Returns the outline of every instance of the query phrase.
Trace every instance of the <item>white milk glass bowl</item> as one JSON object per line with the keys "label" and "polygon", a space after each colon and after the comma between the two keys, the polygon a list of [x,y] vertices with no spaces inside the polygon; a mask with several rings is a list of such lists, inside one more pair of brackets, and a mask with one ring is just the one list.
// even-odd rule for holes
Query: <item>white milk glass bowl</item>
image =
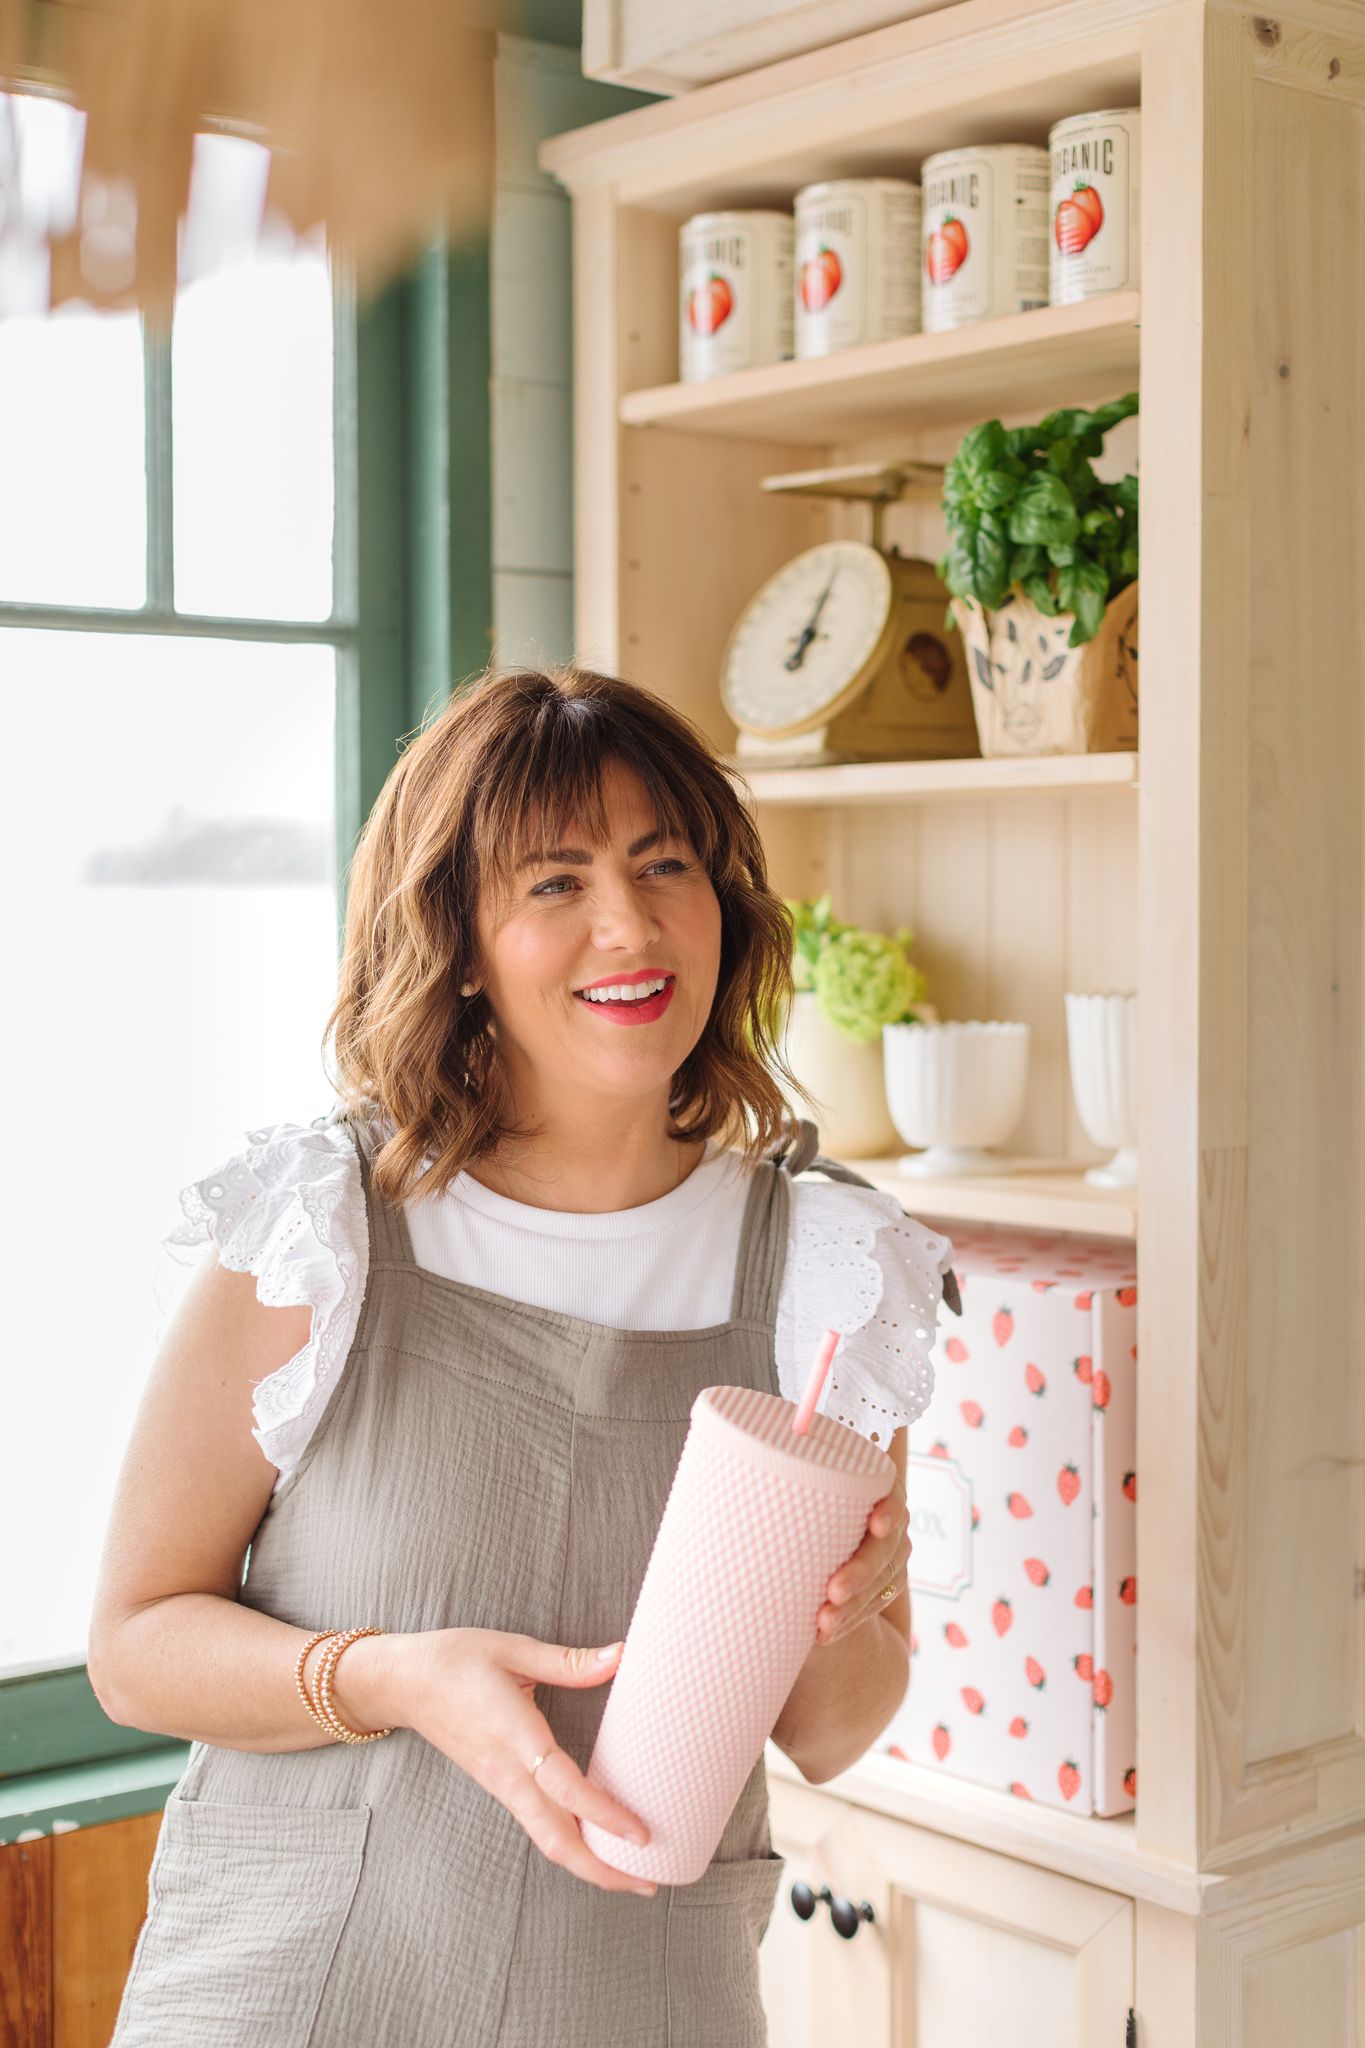
{"label": "white milk glass bowl", "polygon": [[1007,1172],[1011,1162],[994,1150],[1015,1130],[1024,1109],[1031,1028],[1021,1021],[970,1020],[923,1024],[904,1023],[884,1026],[882,1042],[886,1096],[893,1122],[903,1142],[927,1149],[900,1157],[897,1171],[911,1177],[950,1176]]}
{"label": "white milk glass bowl", "polygon": [[1079,1117],[1088,1137],[1097,1145],[1116,1148],[1108,1160],[1085,1170],[1084,1180],[1098,1187],[1132,1188],[1137,1182],[1137,993],[1065,993],[1071,1083]]}

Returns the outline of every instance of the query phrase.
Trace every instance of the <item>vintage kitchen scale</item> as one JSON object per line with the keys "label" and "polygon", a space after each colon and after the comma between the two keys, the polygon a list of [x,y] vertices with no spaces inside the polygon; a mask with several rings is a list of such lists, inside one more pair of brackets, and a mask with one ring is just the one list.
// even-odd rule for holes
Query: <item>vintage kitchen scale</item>
{"label": "vintage kitchen scale", "polygon": [[833,540],[797,554],[757,591],[732,629],[721,663],[723,704],[737,727],[735,765],[809,765],[866,760],[978,757],[980,750],[964,648],[959,632],[946,620],[950,594],[933,565],[881,545],[884,509],[916,487],[942,492],[943,468],[927,462],[908,460],[792,473],[764,478],[762,488],[869,503],[871,510],[871,541]]}

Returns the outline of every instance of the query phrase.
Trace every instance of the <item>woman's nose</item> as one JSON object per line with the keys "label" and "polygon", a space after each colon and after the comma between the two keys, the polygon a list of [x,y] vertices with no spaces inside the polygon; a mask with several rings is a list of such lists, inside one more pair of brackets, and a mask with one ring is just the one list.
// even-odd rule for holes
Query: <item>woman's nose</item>
{"label": "woman's nose", "polygon": [[639,947],[657,936],[660,928],[648,901],[639,893],[628,885],[602,892],[594,923],[595,937],[611,937],[618,943]]}

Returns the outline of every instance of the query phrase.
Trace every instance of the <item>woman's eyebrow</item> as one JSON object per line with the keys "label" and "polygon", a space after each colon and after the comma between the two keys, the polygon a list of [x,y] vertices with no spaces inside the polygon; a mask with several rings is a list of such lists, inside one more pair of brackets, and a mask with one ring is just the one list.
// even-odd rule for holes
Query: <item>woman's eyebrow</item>
{"label": "woman's eyebrow", "polygon": [[[564,862],[590,866],[593,857],[590,851],[580,849],[560,848],[524,855],[516,864],[516,871],[549,862]],[[634,841],[627,850],[628,857],[634,857],[651,846],[666,843],[671,836],[656,829]]]}

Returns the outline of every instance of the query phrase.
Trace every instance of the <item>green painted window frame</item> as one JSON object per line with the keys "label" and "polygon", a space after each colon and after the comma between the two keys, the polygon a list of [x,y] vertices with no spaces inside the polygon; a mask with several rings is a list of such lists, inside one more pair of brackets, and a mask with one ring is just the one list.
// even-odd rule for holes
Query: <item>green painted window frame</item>
{"label": "green painted window frame", "polygon": [[[203,636],[254,642],[328,644],[337,650],[335,800],[339,948],[349,864],[359,833],[406,737],[488,662],[493,632],[490,433],[490,222],[457,245],[434,241],[408,274],[362,305],[345,273],[334,271],[334,442],[336,473],[333,614],[322,624],[182,616],[173,609],[169,338],[145,332],[148,590],[140,609],[106,610],[0,603],[0,625]],[[0,1677],[0,1841],[159,1810],[184,1765],[188,1744],[112,1723],[98,1704],[83,1663],[23,1668]]]}

